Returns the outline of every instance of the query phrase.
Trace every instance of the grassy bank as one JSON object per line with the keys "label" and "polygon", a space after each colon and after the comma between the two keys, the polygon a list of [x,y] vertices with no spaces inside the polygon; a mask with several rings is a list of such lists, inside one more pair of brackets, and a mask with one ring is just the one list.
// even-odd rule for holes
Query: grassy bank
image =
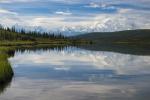
{"label": "grassy bank", "polygon": [[45,39],[45,40],[31,41],[20,41],[22,40],[16,41],[7,41],[9,40],[5,41],[7,40],[0,41],[0,46],[24,46],[28,45],[32,46],[37,45],[45,45],[43,44],[48,45],[72,45],[85,44],[89,44],[92,42],[90,41],[81,39],[83,40],[81,40],[77,39],[79,40],[75,39],[57,39],[53,40]]}
{"label": "grassy bank", "polygon": [[12,51],[15,49],[8,47],[1,47],[0,45],[0,94],[4,92],[7,86],[9,86],[13,76],[13,71],[11,66],[8,60],[9,57],[13,55]]}
{"label": "grassy bank", "polygon": [[9,55],[10,57],[9,53],[11,49],[10,49],[6,47],[0,47],[0,83],[2,83],[6,82],[11,79],[13,75],[13,71],[11,66],[8,60]]}

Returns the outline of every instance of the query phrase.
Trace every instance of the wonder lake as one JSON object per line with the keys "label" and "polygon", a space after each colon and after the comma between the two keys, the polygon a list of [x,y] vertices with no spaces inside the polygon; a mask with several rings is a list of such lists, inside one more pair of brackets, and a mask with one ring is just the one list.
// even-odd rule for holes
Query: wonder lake
{"label": "wonder lake", "polygon": [[14,56],[9,58],[9,60],[13,69],[14,73],[13,79],[5,85],[0,86],[1,91],[0,94],[0,100],[148,100],[150,97],[150,55],[140,55],[126,54],[115,52],[101,51],[97,51],[87,50],[75,47],[65,47],[60,49],[56,48],[50,49],[23,50],[16,50]]}

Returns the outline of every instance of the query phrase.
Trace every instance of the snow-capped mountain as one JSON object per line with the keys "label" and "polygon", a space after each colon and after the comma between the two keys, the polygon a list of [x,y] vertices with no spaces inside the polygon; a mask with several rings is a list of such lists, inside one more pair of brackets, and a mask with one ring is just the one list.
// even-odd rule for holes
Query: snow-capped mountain
{"label": "snow-capped mountain", "polygon": [[[128,30],[141,29],[147,27],[149,27],[150,25],[149,25],[142,23],[134,23],[136,22],[132,19],[126,19],[122,18],[116,19],[110,19],[106,18],[105,20],[101,21],[93,21],[93,22],[89,24],[89,23],[86,25],[81,25],[71,26],[67,25],[69,26],[64,26],[53,28],[47,28],[43,26],[21,26],[17,24],[13,26],[17,28],[15,29],[19,29],[18,30],[23,28],[24,29],[27,31],[31,31],[46,32],[58,34],[59,33],[60,35],[60,33],[67,36],[71,36],[81,34],[92,32],[112,32],[117,31]],[[144,25],[143,26],[143,27],[140,26]]]}

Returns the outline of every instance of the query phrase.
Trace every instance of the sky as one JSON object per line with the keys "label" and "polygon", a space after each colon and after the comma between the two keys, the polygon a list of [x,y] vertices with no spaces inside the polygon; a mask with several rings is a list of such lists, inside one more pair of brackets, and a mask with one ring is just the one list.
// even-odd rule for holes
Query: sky
{"label": "sky", "polygon": [[63,27],[68,27],[72,29],[81,30],[82,27],[82,30],[87,29],[84,31],[115,31],[119,30],[136,29],[149,29],[150,27],[150,0],[0,0],[0,24],[10,27],[14,25],[30,27],[41,27],[49,30],[56,29],[60,29],[60,27],[63,32],[66,29]]}

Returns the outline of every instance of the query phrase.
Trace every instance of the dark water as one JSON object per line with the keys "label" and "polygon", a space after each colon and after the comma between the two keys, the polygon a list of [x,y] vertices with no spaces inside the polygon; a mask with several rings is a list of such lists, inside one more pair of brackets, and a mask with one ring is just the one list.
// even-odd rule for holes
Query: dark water
{"label": "dark water", "polygon": [[128,54],[114,53],[115,52],[94,51],[86,50],[73,47],[68,47],[60,50],[56,49],[38,50],[34,51],[26,50],[24,52],[16,51],[14,57],[12,57],[8,60],[10,61],[14,71],[14,78],[10,83],[3,91],[0,95],[0,100],[149,100],[150,98],[150,56],[144,56],[140,55],[140,56]]}

